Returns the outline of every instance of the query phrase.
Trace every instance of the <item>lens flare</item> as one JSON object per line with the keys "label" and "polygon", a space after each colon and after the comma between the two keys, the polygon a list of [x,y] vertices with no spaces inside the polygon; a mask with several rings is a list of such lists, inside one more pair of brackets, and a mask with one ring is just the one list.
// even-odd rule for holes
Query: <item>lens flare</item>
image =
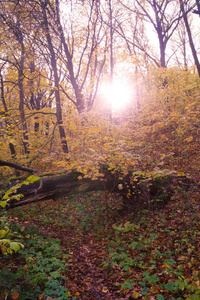
{"label": "lens flare", "polygon": [[128,82],[120,80],[114,80],[112,84],[104,83],[102,86],[102,92],[105,97],[110,105],[112,106],[112,109],[113,111],[123,109],[130,103],[132,96],[132,88],[128,83]]}

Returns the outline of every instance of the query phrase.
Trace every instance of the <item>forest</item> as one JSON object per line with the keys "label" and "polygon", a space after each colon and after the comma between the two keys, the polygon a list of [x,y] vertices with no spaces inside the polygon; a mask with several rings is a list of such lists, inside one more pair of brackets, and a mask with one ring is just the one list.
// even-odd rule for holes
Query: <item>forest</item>
{"label": "forest", "polygon": [[25,300],[81,299],[124,300],[140,299],[149,300],[200,300],[200,91],[200,0],[0,0],[0,300],[20,299]]}

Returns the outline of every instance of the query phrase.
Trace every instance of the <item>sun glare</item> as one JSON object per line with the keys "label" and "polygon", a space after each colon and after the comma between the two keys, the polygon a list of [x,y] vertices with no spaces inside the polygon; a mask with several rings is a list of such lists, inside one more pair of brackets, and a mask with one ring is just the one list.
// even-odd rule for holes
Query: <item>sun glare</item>
{"label": "sun glare", "polygon": [[107,99],[108,103],[111,104],[112,108],[112,110],[118,110],[123,109],[129,104],[131,100],[132,92],[130,85],[128,83],[121,80],[114,80],[112,85],[106,83],[102,85],[102,92],[103,96]]}

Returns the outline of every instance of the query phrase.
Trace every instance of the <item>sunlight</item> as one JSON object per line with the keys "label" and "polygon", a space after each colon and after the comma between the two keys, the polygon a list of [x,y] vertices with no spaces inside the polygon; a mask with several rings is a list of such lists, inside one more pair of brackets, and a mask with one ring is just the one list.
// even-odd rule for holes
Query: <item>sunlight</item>
{"label": "sunlight", "polygon": [[107,100],[111,105],[112,106],[112,110],[118,110],[123,109],[130,103],[132,94],[131,86],[129,85],[127,81],[123,81],[118,79],[119,80],[114,80],[112,85],[108,84],[110,83],[105,83],[103,84],[101,89],[103,94]]}

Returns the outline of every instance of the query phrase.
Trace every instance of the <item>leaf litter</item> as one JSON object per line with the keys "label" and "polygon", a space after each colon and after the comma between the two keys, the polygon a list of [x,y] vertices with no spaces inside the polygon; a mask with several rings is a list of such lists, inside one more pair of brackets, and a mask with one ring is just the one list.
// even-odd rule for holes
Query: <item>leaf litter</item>
{"label": "leaf litter", "polygon": [[[54,240],[60,239],[63,254],[65,258],[65,266],[60,272],[63,277],[61,284],[66,290],[64,296],[60,298],[55,291],[53,299],[134,299],[179,299],[196,300],[200,299],[200,226],[199,220],[200,216],[200,195],[198,190],[184,192],[177,189],[176,194],[166,207],[159,209],[125,213],[121,211],[120,200],[117,196],[111,194],[92,192],[74,197],[61,199],[55,203],[50,201],[32,205],[18,209],[9,212],[10,221],[19,224],[23,233],[25,229],[34,226],[38,229],[38,234],[43,234]],[[13,290],[12,299],[25,299],[20,296],[20,282],[18,290]],[[22,266],[25,260],[16,254],[12,259],[14,268],[16,259]],[[47,294],[43,295],[44,286],[40,286],[40,299],[47,299]],[[4,260],[4,267],[9,263]]]}

